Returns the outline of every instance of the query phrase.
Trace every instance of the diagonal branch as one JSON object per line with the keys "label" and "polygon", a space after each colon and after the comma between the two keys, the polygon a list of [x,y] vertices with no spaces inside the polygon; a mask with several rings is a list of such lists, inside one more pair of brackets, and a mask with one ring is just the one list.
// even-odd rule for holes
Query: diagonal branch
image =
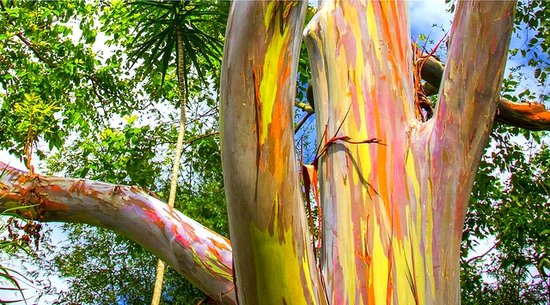
{"label": "diagonal branch", "polygon": [[[550,130],[550,113],[541,102],[532,102],[516,103],[501,97],[498,102],[498,106],[495,119],[497,121],[504,124],[534,131],[543,130]],[[422,79],[426,81],[424,85],[425,92],[429,95],[437,94],[441,83],[444,69],[444,65],[432,56],[425,61],[421,73]]]}
{"label": "diagonal branch", "polygon": [[198,288],[220,304],[237,305],[233,286],[232,249],[230,243],[227,239],[203,226],[138,188],[80,179],[38,176],[31,177],[27,173],[8,166],[0,160],[0,206],[1,211],[17,206],[28,205],[37,205],[22,212],[23,217],[48,222],[55,221],[62,222],[85,223],[110,229],[133,240],[166,262]]}
{"label": "diagonal branch", "polygon": [[50,60],[45,57],[38,49],[28,38],[24,36],[22,32],[17,32],[16,35],[23,43],[29,47],[33,53],[37,56],[39,60],[46,64],[49,68],[55,68],[57,65]]}
{"label": "diagonal branch", "polygon": [[[33,44],[26,36],[25,37],[21,31],[15,33],[16,36],[35,54],[39,60],[46,64],[49,68],[55,68],[57,65],[43,55],[38,49],[35,44]],[[3,2],[4,1],[0,1],[0,8],[4,14],[3,14],[10,25],[13,26],[13,22],[9,17],[7,9]]]}

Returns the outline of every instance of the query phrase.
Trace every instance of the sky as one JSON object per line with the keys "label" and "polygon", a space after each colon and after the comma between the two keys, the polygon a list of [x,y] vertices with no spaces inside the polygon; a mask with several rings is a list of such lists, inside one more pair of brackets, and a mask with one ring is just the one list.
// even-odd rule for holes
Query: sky
{"label": "sky", "polygon": [[[447,10],[448,7],[443,0],[427,0],[423,1],[417,0],[415,1],[411,1],[409,5],[410,9],[409,18],[411,22],[411,36],[413,40],[421,33],[427,36],[429,40],[438,41],[442,38],[444,34],[449,32],[452,16]],[[11,163],[10,165],[21,169],[25,169],[25,167],[20,160],[4,150],[0,150],[0,160]],[[7,297],[1,290],[0,292],[0,300]],[[488,246],[482,244],[479,252],[482,252]],[[63,283],[58,280],[56,280],[57,285],[63,285]],[[43,301],[38,304],[48,304],[48,301]],[[36,165],[35,167],[38,173],[40,173],[40,169]],[[32,292],[28,292],[27,295],[32,295]],[[62,236],[58,236],[55,238],[62,238]],[[25,304],[21,302],[15,304]]]}

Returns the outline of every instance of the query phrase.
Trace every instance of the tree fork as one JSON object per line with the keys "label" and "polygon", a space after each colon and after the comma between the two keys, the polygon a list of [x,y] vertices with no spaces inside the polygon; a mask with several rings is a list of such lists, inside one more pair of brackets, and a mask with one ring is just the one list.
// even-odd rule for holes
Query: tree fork
{"label": "tree fork", "polygon": [[[445,71],[442,92],[432,118],[423,123],[417,119],[414,108],[413,64],[406,4],[396,1],[378,1],[354,2],[325,1],[306,29],[306,42],[312,69],[318,139],[327,125],[329,134],[335,134],[351,104],[351,111],[342,126],[340,134],[361,139],[376,138],[386,145],[332,145],[319,161],[319,169],[323,223],[321,265],[330,304],[360,303],[369,304],[456,304],[460,303],[459,270],[460,242],[465,213],[476,169],[491,128],[496,109],[495,99],[500,89],[504,63],[513,21],[514,2],[461,1],[455,14],[448,65]],[[478,65],[463,64],[467,60]]]}
{"label": "tree fork", "polygon": [[[533,131],[550,130],[550,113],[542,103],[534,101],[530,102],[513,102],[505,98],[501,97],[498,101],[497,111],[495,117],[495,121],[507,125]],[[422,79],[427,82],[424,84],[424,89],[427,95],[433,95],[438,94],[444,70],[444,65],[432,55],[424,59],[425,61],[422,67],[421,73]],[[305,103],[296,102],[295,106],[309,113],[313,113],[314,109]],[[307,89],[308,93],[307,98],[310,105],[313,99],[309,94],[313,89],[310,83]],[[300,125],[295,128],[299,129]]]}

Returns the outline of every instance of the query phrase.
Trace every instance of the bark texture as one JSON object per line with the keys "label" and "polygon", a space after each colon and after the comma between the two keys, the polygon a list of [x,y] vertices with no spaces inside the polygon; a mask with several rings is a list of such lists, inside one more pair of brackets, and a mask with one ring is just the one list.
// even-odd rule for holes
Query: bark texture
{"label": "bark texture", "polygon": [[496,121],[501,123],[526,129],[535,131],[546,130],[550,130],[550,113],[541,102],[532,102],[516,103],[500,97],[497,110]]}
{"label": "bark texture", "polygon": [[307,2],[261,1],[238,1],[232,3],[227,30],[222,69],[221,92],[221,109],[222,115],[221,134],[225,192],[228,205],[229,224],[232,243],[239,245],[234,251],[234,258],[238,299],[240,305],[281,304],[326,304],[324,291],[313,254],[298,177],[293,136],[293,105],[295,90],[297,66],[301,40],[301,35]]}
{"label": "bark texture", "polygon": [[[382,1],[350,2],[327,1],[306,29],[306,41],[312,66],[318,137],[329,146],[320,158],[318,170],[322,197],[323,227],[322,269],[330,304],[460,304],[459,267],[460,239],[469,196],[480,156],[492,126],[513,19],[514,2],[460,2],[453,25],[448,65],[445,71],[442,91],[434,117],[423,124],[415,118],[410,38],[406,4],[398,1]],[[349,144],[375,138],[384,144]]]}
{"label": "bark texture", "polygon": [[25,210],[23,217],[49,222],[61,222],[84,223],[109,229],[133,240],[164,261],[214,300],[222,304],[237,304],[232,275],[232,249],[228,240],[191,219],[137,187],[131,187],[87,180],[37,176],[32,177],[21,171],[11,167],[0,161],[0,172],[4,172],[0,179],[0,210],[23,205],[38,205]]}
{"label": "bark texture", "polygon": [[82,222],[111,229],[136,241],[168,263],[216,301],[225,304],[255,305],[270,304],[460,304],[459,262],[461,235],[470,192],[480,158],[495,117],[513,18],[515,2],[471,1],[459,3],[451,35],[448,59],[443,75],[439,98],[433,117],[423,123],[416,119],[412,55],[406,3],[399,1],[368,1],[326,1],[306,29],[308,50],[312,65],[318,138],[322,141],[314,164],[306,167],[320,177],[322,243],[319,268],[313,253],[297,171],[292,128],[296,70],[306,2],[233,1],[228,23],[221,81],[221,132],[224,179],[234,253],[227,240],[136,188],[91,181],[27,175],[0,162],[0,168],[7,168],[0,180],[0,210],[20,205],[39,204],[28,210],[26,217],[46,221]]}

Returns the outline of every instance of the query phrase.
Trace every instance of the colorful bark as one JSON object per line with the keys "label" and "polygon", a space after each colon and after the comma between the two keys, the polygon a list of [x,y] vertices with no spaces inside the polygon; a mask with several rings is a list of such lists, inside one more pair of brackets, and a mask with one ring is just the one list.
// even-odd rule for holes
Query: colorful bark
{"label": "colorful bark", "polygon": [[333,143],[320,158],[319,168],[323,216],[322,269],[330,304],[459,304],[459,249],[465,210],[479,158],[492,124],[510,32],[514,4],[507,2],[469,2],[459,5],[453,31],[460,43],[452,43],[443,94],[433,120],[422,123],[415,118],[411,47],[406,3],[396,1],[336,2],[327,0],[306,30],[306,40],[313,70],[318,137],[348,136],[355,141],[376,138],[386,145]]}
{"label": "colorful bark", "polygon": [[538,131],[539,130],[550,130],[550,113],[542,103],[536,102],[531,102],[515,103],[503,98],[502,97],[499,101],[497,113],[495,120],[508,125],[519,127],[525,129]]}
{"label": "colorful bark", "polygon": [[515,2],[509,1],[500,2],[480,1],[461,3],[455,16],[449,46],[448,59],[445,69],[442,86],[434,116],[432,130],[428,138],[430,147],[416,150],[432,157],[426,160],[419,159],[420,163],[430,166],[421,170],[430,172],[430,180],[433,184],[434,264],[434,277],[438,291],[435,302],[439,304],[455,304],[460,300],[459,277],[460,247],[463,225],[472,185],[476,174],[479,161],[491,130],[499,96],[513,22]]}
{"label": "colorful bark", "polygon": [[[136,241],[169,263],[199,288],[222,303],[247,304],[459,304],[459,255],[461,234],[470,191],[481,153],[492,125],[511,28],[514,6],[512,2],[463,2],[458,7],[439,101],[433,118],[422,124],[415,117],[412,63],[406,3],[396,1],[326,1],[307,29],[307,42],[313,69],[318,136],[324,144],[316,164],[321,187],[322,219],[321,271],[316,265],[302,200],[293,143],[292,112],[297,61],[306,2],[243,2],[233,2],[227,31],[222,80],[222,141],[224,176],[232,239],[235,249],[233,261],[229,242],[138,189],[91,181],[46,177],[29,177],[10,167],[0,179],[0,209],[22,204],[40,204],[32,210],[37,219],[47,221],[83,222],[112,229]],[[237,290],[233,289],[232,262],[235,266]]]}
{"label": "colorful bark", "polygon": [[138,188],[111,184],[88,180],[38,176],[30,177],[25,173],[0,162],[0,201],[0,210],[22,205],[39,205],[26,211],[24,216],[42,221],[52,221],[84,223],[110,229],[133,240],[163,260],[213,299],[223,304],[237,304],[233,286],[231,246],[227,239],[203,226]]}
{"label": "colorful bark", "polygon": [[222,123],[221,127],[224,177],[232,243],[240,245],[235,249],[234,256],[239,304],[326,304],[324,293],[311,246],[298,177],[293,138],[293,104],[295,92],[295,78],[306,6],[307,2],[281,2],[243,1],[233,3],[228,24],[222,71],[221,96]]}

